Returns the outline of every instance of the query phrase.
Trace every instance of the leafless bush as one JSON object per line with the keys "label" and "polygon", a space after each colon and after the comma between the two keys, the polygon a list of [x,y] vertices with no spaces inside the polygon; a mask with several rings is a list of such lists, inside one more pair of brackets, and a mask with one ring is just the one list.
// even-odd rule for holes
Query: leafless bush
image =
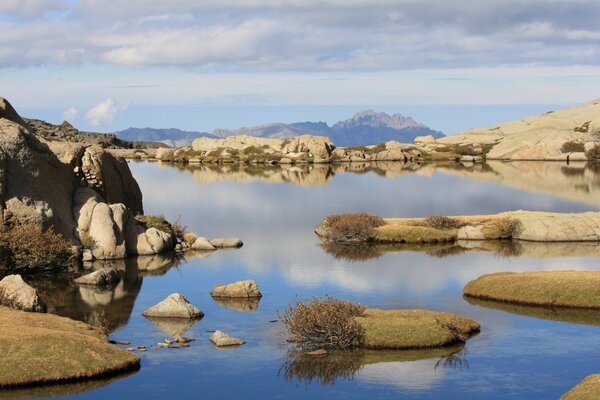
{"label": "leafless bush", "polygon": [[522,230],[522,226],[521,222],[515,219],[509,218],[500,218],[492,222],[493,226],[498,232],[498,237],[505,238],[512,238],[520,234]]}
{"label": "leafless bush", "polygon": [[327,295],[323,299],[314,297],[304,301],[299,301],[294,305],[289,305],[283,315],[278,316],[283,322],[287,330],[287,340],[303,349],[348,349],[357,347],[364,343],[365,337],[364,328],[353,318],[364,315],[365,307],[355,302],[338,300]]}
{"label": "leafless bush", "polygon": [[423,225],[431,228],[438,229],[457,229],[466,225],[464,221],[459,218],[454,218],[446,216],[440,216],[431,216],[427,218],[423,221]]}
{"label": "leafless bush", "polygon": [[334,241],[371,241],[373,238],[373,229],[380,226],[384,225],[385,221],[380,217],[363,213],[357,214],[341,214],[329,216],[326,220],[326,224],[331,238]]}
{"label": "leafless bush", "polygon": [[561,148],[562,153],[579,152],[583,152],[585,151],[584,147],[584,143],[581,142],[570,141],[563,143],[563,144]]}

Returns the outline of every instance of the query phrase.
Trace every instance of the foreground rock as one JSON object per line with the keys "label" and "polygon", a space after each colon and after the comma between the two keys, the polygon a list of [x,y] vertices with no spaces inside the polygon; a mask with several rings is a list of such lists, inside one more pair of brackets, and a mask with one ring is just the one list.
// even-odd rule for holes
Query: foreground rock
{"label": "foreground rock", "polygon": [[4,349],[0,366],[0,388],[59,383],[63,383],[73,380],[83,380],[135,370],[139,368],[139,357],[108,343],[107,337],[98,330],[84,323],[49,314],[27,313],[0,307],[0,347]]}
{"label": "foreground rock", "polygon": [[218,330],[213,333],[209,339],[215,346],[220,347],[235,346],[239,346],[245,344],[245,341],[238,338],[233,337],[219,330]]}
{"label": "foreground rock", "polygon": [[539,271],[537,272],[527,272],[515,273],[509,272],[484,275],[469,283],[462,289],[465,296],[487,300],[527,305],[555,307],[568,307],[577,308],[600,309],[600,271]]}
{"label": "foreground rock", "polygon": [[210,293],[212,297],[221,298],[258,298],[263,297],[258,287],[258,284],[253,280],[244,280],[228,284],[217,284],[211,293]]}
{"label": "foreground rock", "polygon": [[209,251],[216,250],[216,248],[207,238],[203,237],[199,237],[194,240],[194,241],[191,246],[191,249],[194,250],[200,251],[207,250]]}
{"label": "foreground rock", "polygon": [[355,318],[365,328],[365,342],[364,347],[370,349],[420,349],[441,347],[463,342],[480,330],[480,324],[472,319],[462,316],[449,313],[424,310],[389,310],[367,309],[364,316]]}
{"label": "foreground rock", "polygon": [[142,315],[146,317],[161,318],[172,318],[195,319],[201,319],[204,315],[202,311],[195,307],[182,295],[178,293],[173,293],[156,305],[142,312]]}
{"label": "foreground rock", "polygon": [[42,300],[38,297],[37,292],[34,288],[25,283],[20,275],[8,275],[0,281],[0,305],[23,311],[34,312],[46,312],[46,306]]}
{"label": "foreground rock", "polygon": [[218,238],[216,239],[210,240],[210,244],[216,248],[238,248],[243,246],[243,243],[241,239],[237,238]]}
{"label": "foreground rock", "polygon": [[572,213],[556,213],[519,210],[492,215],[464,216],[434,216],[427,218],[390,218],[377,221],[378,217],[366,216],[377,222],[365,227],[365,214],[350,214],[327,217],[316,229],[315,233],[325,241],[336,242],[354,241],[360,242],[401,243],[435,243],[454,242],[458,240],[471,241],[509,239],[538,242],[600,242],[600,212]]}
{"label": "foreground rock", "polygon": [[600,392],[600,374],[594,374],[587,377],[580,383],[560,398],[562,400],[592,400],[597,399]]}
{"label": "foreground rock", "polygon": [[120,280],[119,272],[114,269],[102,268],[91,273],[80,277],[75,279],[74,282],[81,285],[89,285],[93,286],[106,287],[114,285]]}

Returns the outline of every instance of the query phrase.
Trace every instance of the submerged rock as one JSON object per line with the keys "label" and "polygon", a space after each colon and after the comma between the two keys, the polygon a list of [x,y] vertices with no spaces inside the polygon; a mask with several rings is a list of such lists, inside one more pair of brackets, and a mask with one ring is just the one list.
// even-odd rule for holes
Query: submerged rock
{"label": "submerged rock", "polygon": [[142,316],[157,318],[175,318],[198,319],[203,317],[204,313],[189,302],[186,297],[178,293],[173,293],[156,305],[142,312]]}
{"label": "submerged rock", "polygon": [[91,273],[80,277],[75,279],[74,282],[81,285],[89,285],[105,287],[106,286],[111,286],[117,283],[120,279],[118,271],[114,269],[102,268]]}
{"label": "submerged rock", "polygon": [[245,344],[245,341],[241,339],[233,337],[219,330],[217,330],[211,335],[210,340],[214,345],[218,347],[233,346],[237,346]]}
{"label": "submerged rock", "polygon": [[25,282],[20,275],[16,274],[7,276],[0,281],[0,305],[5,306],[19,310],[33,312],[46,312],[46,306],[42,300],[38,297],[36,290]]}
{"label": "submerged rock", "polygon": [[210,244],[217,248],[238,248],[243,246],[243,243],[241,239],[237,238],[218,238],[216,239],[210,240]]}
{"label": "submerged rock", "polygon": [[258,288],[258,284],[253,280],[245,280],[227,284],[217,284],[211,293],[210,293],[212,297],[239,298],[258,298],[262,297],[262,295]]}

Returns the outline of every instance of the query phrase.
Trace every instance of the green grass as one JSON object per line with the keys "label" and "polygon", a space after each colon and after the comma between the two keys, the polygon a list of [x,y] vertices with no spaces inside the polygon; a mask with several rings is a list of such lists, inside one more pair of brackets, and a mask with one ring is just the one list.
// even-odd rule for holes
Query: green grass
{"label": "green grass", "polygon": [[154,228],[160,231],[168,233],[172,233],[171,224],[166,220],[164,216],[160,215],[138,215],[134,218],[147,229]]}
{"label": "green grass", "polygon": [[449,313],[424,310],[389,310],[367,309],[364,316],[355,318],[358,323],[365,328],[365,348],[374,349],[422,349],[447,346],[453,344],[463,342],[469,337],[479,331],[480,327],[479,323],[469,318]]}
{"label": "green grass", "polygon": [[598,398],[600,391],[600,374],[595,374],[587,377],[580,383],[560,398],[562,400],[593,400]]}
{"label": "green grass", "polygon": [[105,335],[98,330],[84,323],[48,314],[20,312],[0,306],[0,347],[3,351],[0,367],[0,388],[39,384],[54,383],[85,379],[128,371],[139,367],[139,358],[131,353],[109,344]]}
{"label": "green grass", "polygon": [[543,306],[600,309],[600,271],[539,271],[537,272],[529,272],[515,273],[507,272],[484,275],[466,285],[463,291],[465,296],[488,300],[526,305]]}

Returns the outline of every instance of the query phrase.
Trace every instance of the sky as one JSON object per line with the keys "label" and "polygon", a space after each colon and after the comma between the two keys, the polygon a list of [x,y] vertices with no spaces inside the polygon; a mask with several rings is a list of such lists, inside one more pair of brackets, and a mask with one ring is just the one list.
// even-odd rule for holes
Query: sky
{"label": "sky", "polygon": [[271,122],[322,121],[333,123],[366,108],[407,115],[447,133],[585,102],[600,97],[600,1],[594,0],[238,0],[1,0],[0,7],[0,94],[8,99],[22,115],[60,123],[65,118],[81,129],[108,132],[132,126],[172,127],[207,131]]}

